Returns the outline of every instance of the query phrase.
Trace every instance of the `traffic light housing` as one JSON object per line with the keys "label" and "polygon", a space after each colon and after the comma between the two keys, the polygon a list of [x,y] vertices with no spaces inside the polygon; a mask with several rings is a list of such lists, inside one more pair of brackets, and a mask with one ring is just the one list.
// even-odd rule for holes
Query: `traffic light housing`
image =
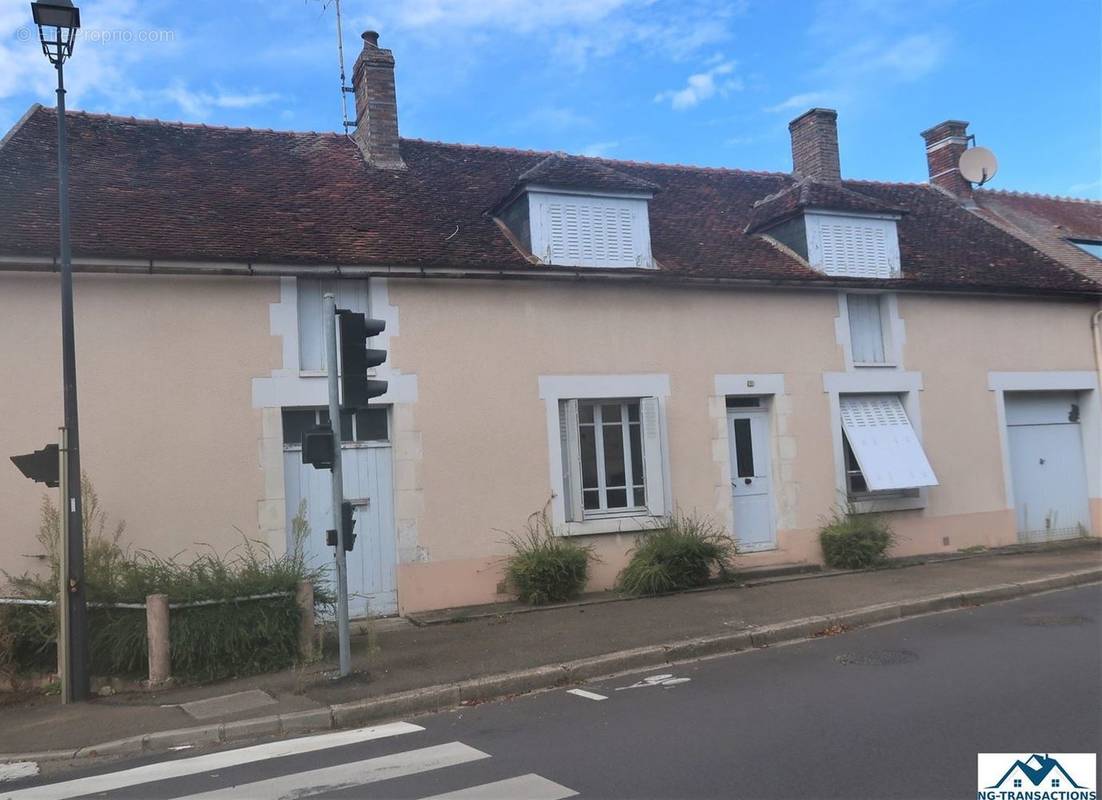
{"label": "traffic light housing", "polygon": [[318,469],[332,469],[334,460],[333,445],[333,432],[330,425],[318,425],[303,434],[302,447],[302,460],[304,464],[308,464]]}
{"label": "traffic light housing", "polygon": [[[342,520],[344,531],[344,546],[345,551],[349,552],[353,550],[356,539],[356,534],[354,533],[355,521],[353,504],[349,501],[344,501],[341,508]],[[327,531],[327,545],[335,548],[337,545],[338,531],[331,529]]]}
{"label": "traffic light housing", "polygon": [[11,456],[11,460],[24,475],[36,482],[45,483],[47,487],[56,488],[59,483],[59,448],[57,444],[48,444],[44,448],[25,455]]}
{"label": "traffic light housing", "polygon": [[341,367],[341,406],[349,411],[367,407],[369,399],[386,394],[388,381],[369,379],[367,375],[368,370],[383,363],[387,356],[387,350],[367,348],[367,340],[385,330],[385,321],[368,318],[362,314],[339,309],[338,314]]}

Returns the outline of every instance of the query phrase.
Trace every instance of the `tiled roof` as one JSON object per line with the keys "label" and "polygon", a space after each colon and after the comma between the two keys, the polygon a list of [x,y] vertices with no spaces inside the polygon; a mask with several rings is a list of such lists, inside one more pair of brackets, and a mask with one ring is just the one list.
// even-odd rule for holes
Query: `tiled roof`
{"label": "tiled roof", "polygon": [[[73,247],[75,257],[320,266],[364,266],[549,271],[519,252],[489,213],[527,172],[547,159],[548,153],[401,140],[405,170],[381,170],[365,164],[355,143],[341,134],[291,133],[173,124],[75,113],[71,115]],[[779,282],[832,281],[761,237],[744,234],[755,202],[794,184],[789,174],[659,165],[573,157],[569,161],[600,167],[659,187],[649,202],[653,253],[660,269],[644,271],[652,277],[675,279],[685,276]],[[924,185],[846,182],[845,188],[908,212],[899,223],[903,278],[891,282],[901,287],[1089,293],[1095,285],[958,205],[954,200]],[[56,254],[55,113],[37,108],[0,148],[0,256],[52,256]]]}
{"label": "tiled roof", "polygon": [[901,215],[907,212],[903,208],[879,201],[836,183],[819,181],[809,178],[804,178],[777,193],[755,203],[745,232],[750,233],[757,232],[783,221],[805,210],[817,209],[861,213],[879,213]]}
{"label": "tiled roof", "polygon": [[978,190],[974,193],[975,200],[982,213],[994,224],[999,225],[1053,258],[1101,283],[1102,279],[1102,260],[1082,250],[1067,240],[1081,240],[1102,242],[1102,202],[1070,198],[1002,191]]}
{"label": "tiled roof", "polygon": [[563,189],[580,189],[592,191],[629,192],[651,194],[659,189],[656,184],[611,168],[594,159],[557,153],[548,156],[518,176],[517,185],[535,185]]}

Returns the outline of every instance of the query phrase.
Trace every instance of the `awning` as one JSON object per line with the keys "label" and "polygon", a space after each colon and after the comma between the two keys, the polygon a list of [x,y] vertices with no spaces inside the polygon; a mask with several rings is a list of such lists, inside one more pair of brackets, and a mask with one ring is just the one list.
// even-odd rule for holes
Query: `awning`
{"label": "awning", "polygon": [[938,485],[937,479],[898,397],[890,395],[850,395],[839,398],[843,429],[870,491],[905,489]]}

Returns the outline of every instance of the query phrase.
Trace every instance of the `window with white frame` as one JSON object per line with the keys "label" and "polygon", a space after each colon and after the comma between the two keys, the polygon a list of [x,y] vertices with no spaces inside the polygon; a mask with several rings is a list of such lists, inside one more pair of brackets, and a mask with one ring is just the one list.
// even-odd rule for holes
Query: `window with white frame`
{"label": "window with white frame", "polygon": [[567,521],[579,522],[583,520],[617,516],[660,515],[664,513],[664,492],[662,484],[661,450],[657,398],[560,400],[560,429],[563,454],[563,485]]}
{"label": "window with white frame", "polygon": [[[341,441],[346,443],[359,442],[386,441],[389,439],[388,424],[388,413],[386,407],[373,406],[352,412],[348,411],[341,411]],[[328,408],[283,408],[282,413],[283,443],[285,448],[300,448],[305,433],[320,425],[327,426],[331,423]]]}
{"label": "window with white frame", "polygon": [[650,242],[648,203],[645,198],[592,196],[539,192],[529,192],[532,253],[544,263],[553,265],[624,268],[653,266]]}
{"label": "window with white frame", "polygon": [[321,280],[300,278],[296,280],[299,344],[299,371],[326,371],[326,360],[324,326],[324,295],[331,292],[335,295],[337,307],[369,315],[368,283],[367,279],[343,279]]}
{"label": "window with white frame", "polygon": [[874,294],[847,294],[846,301],[849,323],[852,360],[856,366],[884,366],[889,364],[889,349],[886,332],[883,296]]}
{"label": "window with white frame", "polygon": [[807,212],[805,218],[809,266],[831,276],[883,279],[900,277],[900,259],[896,219],[820,212]]}
{"label": "window with white frame", "polygon": [[916,433],[907,416],[899,396],[888,394],[867,394],[863,395],[843,395],[839,398],[842,426],[847,494],[852,499],[893,496],[916,496],[918,488],[937,485],[937,480]]}

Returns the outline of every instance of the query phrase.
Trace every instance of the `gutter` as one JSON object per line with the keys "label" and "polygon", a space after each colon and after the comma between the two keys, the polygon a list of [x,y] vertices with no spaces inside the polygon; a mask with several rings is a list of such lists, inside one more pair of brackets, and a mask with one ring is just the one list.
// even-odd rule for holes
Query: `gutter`
{"label": "gutter", "polygon": [[[637,283],[675,288],[679,286],[760,289],[786,288],[827,291],[853,290],[873,288],[899,293],[986,296],[1012,296],[1028,298],[1098,299],[1102,290],[1064,290],[1004,287],[964,288],[940,284],[921,286],[896,285],[879,281],[845,281],[798,278],[786,279],[755,279],[689,275],[660,270],[575,268],[546,267],[539,269],[508,267],[479,269],[423,266],[335,265],[302,265],[246,262],[204,262],[151,259],[120,259],[74,258],[73,269],[79,273],[215,276],[389,278],[574,281],[613,283]],[[58,272],[60,266],[56,257],[0,256],[0,271],[39,272]]]}

